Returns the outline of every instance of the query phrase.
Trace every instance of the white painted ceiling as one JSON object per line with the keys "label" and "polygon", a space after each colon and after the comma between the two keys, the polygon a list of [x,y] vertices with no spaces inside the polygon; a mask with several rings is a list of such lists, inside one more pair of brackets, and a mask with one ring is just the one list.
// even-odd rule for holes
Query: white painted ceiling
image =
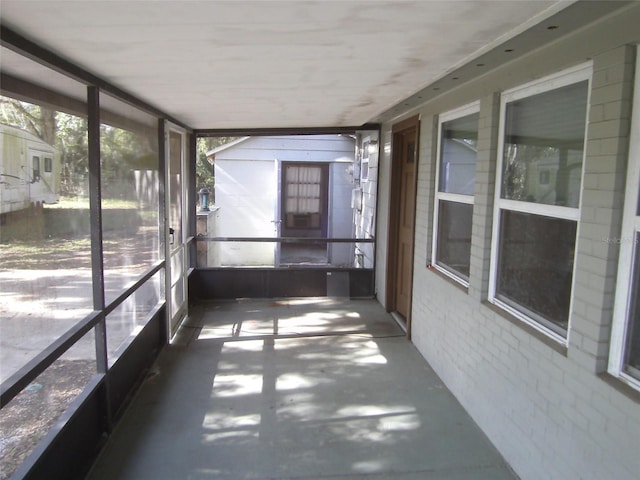
{"label": "white painted ceiling", "polygon": [[[108,1],[104,0],[60,1],[1,0],[0,17],[4,25],[190,126],[198,129],[354,126],[377,120],[393,106],[570,5],[574,1],[515,0],[327,1],[216,1]],[[13,56],[6,53],[0,60],[3,71],[20,75],[20,67]]]}

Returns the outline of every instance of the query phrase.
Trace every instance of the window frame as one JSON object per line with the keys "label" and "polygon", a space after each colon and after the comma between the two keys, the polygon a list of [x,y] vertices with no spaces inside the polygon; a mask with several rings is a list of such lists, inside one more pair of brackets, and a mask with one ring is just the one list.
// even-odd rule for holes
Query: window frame
{"label": "window frame", "polygon": [[360,169],[359,178],[360,184],[367,183],[369,179],[369,163],[371,154],[370,150],[371,146],[371,136],[367,136],[363,138],[362,144],[360,164]]}
{"label": "window frame", "polygon": [[[574,292],[576,281],[576,262],[579,249],[580,225],[580,218],[584,188],[584,165],[587,152],[590,104],[593,69],[593,62],[589,61],[505,91],[500,96],[500,112],[493,213],[488,301],[497,307],[539,332],[564,346],[568,346],[571,332],[571,321],[574,304]],[[531,97],[582,82],[587,81],[587,92],[582,160],[578,207],[571,207],[529,202],[502,198],[503,165],[504,159],[506,119],[507,105],[511,102]],[[542,322],[524,305],[498,298],[497,284],[500,250],[502,210],[508,210],[518,213],[524,213],[576,222],[576,235],[573,256],[571,287],[569,294],[569,309],[567,319],[566,335],[560,332],[561,328],[553,328]]]}
{"label": "window frame", "polygon": [[[478,100],[452,110],[447,111],[439,115],[438,124],[436,159],[435,185],[432,242],[430,267],[443,274],[467,288],[469,287],[469,279],[452,269],[450,269],[438,263],[438,238],[440,214],[440,201],[464,204],[474,206],[475,200],[475,194],[471,195],[443,192],[440,191],[441,182],[442,142],[442,128],[444,123],[462,118],[468,116],[480,113],[480,101]],[[477,167],[474,173],[474,179],[477,171]],[[477,151],[476,153],[476,163],[477,161]]]}
{"label": "window frame", "polygon": [[637,45],[631,128],[628,157],[628,162],[621,234],[620,239],[606,239],[610,241],[615,241],[620,244],[619,258],[608,364],[607,372],[632,388],[640,391],[640,374],[637,378],[625,371],[625,352],[628,339],[631,314],[633,283],[634,274],[640,260],[636,255],[636,243],[640,238],[640,206],[638,202],[640,197],[640,48]]}
{"label": "window frame", "polygon": [[32,153],[31,155],[32,171],[32,177],[31,182],[34,183],[40,181],[41,177],[41,155]]}

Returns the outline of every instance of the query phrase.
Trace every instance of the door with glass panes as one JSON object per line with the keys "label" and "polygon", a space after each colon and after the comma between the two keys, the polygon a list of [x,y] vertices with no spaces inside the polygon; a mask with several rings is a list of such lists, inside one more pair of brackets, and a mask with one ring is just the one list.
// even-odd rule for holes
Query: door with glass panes
{"label": "door with glass panes", "polygon": [[186,218],[184,214],[187,195],[186,167],[185,163],[186,153],[186,133],[182,130],[169,124],[166,140],[166,189],[167,197],[166,208],[167,228],[166,249],[167,267],[166,282],[166,294],[170,337],[174,334],[187,312],[187,286],[188,252],[186,245]]}

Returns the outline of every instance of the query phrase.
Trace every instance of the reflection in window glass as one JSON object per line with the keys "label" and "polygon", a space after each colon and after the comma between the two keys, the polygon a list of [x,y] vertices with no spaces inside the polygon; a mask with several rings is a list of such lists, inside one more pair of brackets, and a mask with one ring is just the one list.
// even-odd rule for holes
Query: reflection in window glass
{"label": "reflection in window glass", "polygon": [[473,195],[475,188],[476,159],[477,155],[477,137],[479,113],[470,115],[442,123],[441,133],[441,147],[439,190],[441,192],[454,193],[468,195]]}
{"label": "reflection in window glass", "polygon": [[95,337],[92,329],[70,349],[50,366],[6,405],[0,411],[0,429],[2,441],[0,447],[0,478],[9,478],[14,471],[34,449],[60,417],[82,391],[96,372],[95,349]]}
{"label": "reflection in window glass", "polygon": [[640,236],[636,233],[635,240],[635,263],[632,283],[631,298],[631,305],[629,310],[624,360],[623,362],[627,373],[640,380]]}
{"label": "reflection in window glass", "polygon": [[438,256],[438,265],[451,270],[461,276],[468,280],[470,267],[470,258],[472,226],[473,205],[461,203],[445,201],[440,201],[438,215],[439,215],[438,240],[437,248]]}
{"label": "reflection in window glass", "polygon": [[121,348],[128,338],[136,334],[148,322],[150,313],[161,300],[161,292],[162,272],[158,272],[151,278],[141,286],[118,307],[108,315],[106,320],[107,334],[107,342],[109,365],[111,366],[121,353]]}
{"label": "reflection in window glass", "polygon": [[508,304],[516,303],[520,310],[524,309],[530,316],[558,333],[566,334],[568,323],[576,230],[576,222],[567,220],[504,210],[501,212],[500,227],[498,271],[496,297]]}
{"label": "reflection in window glass", "polygon": [[159,229],[159,193],[157,119],[104,94],[101,98],[101,163],[103,238],[105,281],[105,296],[107,303],[115,298],[126,285],[136,280],[160,258]]}
{"label": "reflection in window glass", "polygon": [[506,108],[504,150],[502,168],[502,198],[542,204],[575,207],[579,206],[588,90],[588,81],[583,81],[568,86],[507,103]]}
{"label": "reflection in window glass", "polygon": [[[87,187],[88,169],[86,111],[77,111],[75,115],[4,96],[0,98],[0,290],[0,380],[5,381],[56,339],[93,310],[90,240],[89,199]],[[85,87],[78,85],[79,91],[86,91]]]}

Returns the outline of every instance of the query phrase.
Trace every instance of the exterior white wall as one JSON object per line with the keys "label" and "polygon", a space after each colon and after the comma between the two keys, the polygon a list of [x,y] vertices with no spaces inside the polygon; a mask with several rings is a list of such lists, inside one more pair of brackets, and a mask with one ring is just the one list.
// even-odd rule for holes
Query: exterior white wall
{"label": "exterior white wall", "polygon": [[[374,239],[376,235],[376,215],[377,199],[378,177],[378,161],[379,157],[378,146],[368,153],[369,157],[368,166],[368,177],[366,181],[354,182],[354,186],[358,187],[356,194],[360,196],[361,200],[361,209],[354,209],[354,221],[356,238]],[[356,266],[369,269],[374,268],[375,260],[375,245],[372,243],[365,243],[361,242],[356,245]],[[377,131],[362,132],[358,136],[358,147],[361,151],[364,147],[365,141],[372,142],[379,142],[379,136]]]}
{"label": "exterior white wall", "polygon": [[[382,302],[385,297],[390,166],[391,125],[417,113],[421,117],[412,314],[412,341],[522,479],[638,479],[640,474],[640,392],[634,392],[606,374],[606,369],[618,257],[618,246],[602,239],[619,237],[629,136],[635,47],[629,46],[640,42],[640,3],[620,14],[606,19],[549,46],[516,58],[505,66],[482,75],[383,126],[378,219],[378,240],[377,293]],[[487,303],[499,112],[499,92],[589,60],[593,60],[590,111],[575,270],[574,304],[567,349],[562,347]],[[437,115],[479,99],[481,103],[472,244],[470,286],[467,290],[426,267],[431,256],[436,154]]]}
{"label": "exterior white wall", "polygon": [[217,148],[216,159],[235,160],[271,160],[302,162],[352,162],[354,158],[354,144],[351,138],[340,135],[294,135],[290,136],[278,136],[252,137],[226,148]]}

